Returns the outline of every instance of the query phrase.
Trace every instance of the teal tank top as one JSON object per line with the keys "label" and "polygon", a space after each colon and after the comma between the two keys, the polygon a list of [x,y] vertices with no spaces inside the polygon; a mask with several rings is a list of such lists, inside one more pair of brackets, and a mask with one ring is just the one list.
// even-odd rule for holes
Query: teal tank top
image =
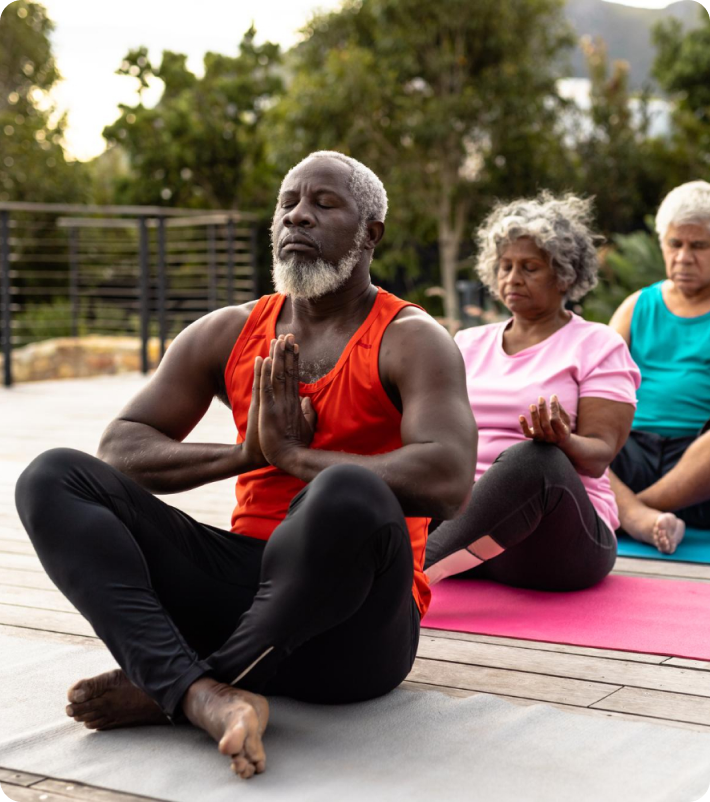
{"label": "teal tank top", "polygon": [[663,300],[662,288],[663,280],[641,290],[632,317],[630,333],[631,340],[630,353],[641,371],[642,381],[637,394],[638,404],[632,428],[667,436],[678,437],[696,434],[710,417],[710,313],[691,318],[679,317],[670,311]]}

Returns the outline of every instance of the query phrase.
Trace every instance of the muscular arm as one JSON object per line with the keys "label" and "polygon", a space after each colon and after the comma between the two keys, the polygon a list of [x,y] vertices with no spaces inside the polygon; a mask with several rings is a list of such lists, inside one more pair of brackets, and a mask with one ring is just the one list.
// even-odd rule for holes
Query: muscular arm
{"label": "muscular arm", "polygon": [[182,332],[171,345],[157,371],[145,388],[127,405],[105,431],[100,442],[98,456],[152,492],[159,493],[179,492],[260,467],[244,444],[237,445],[192,443],[182,442],[207,411],[214,397],[224,393],[222,376],[233,345],[248,317],[250,305],[224,309],[201,318]]}
{"label": "muscular arm", "polygon": [[[260,432],[265,455],[271,463],[306,482],[331,465],[342,464],[358,464],[372,471],[386,481],[399,500],[406,515],[434,517],[444,519],[453,517],[464,503],[472,485],[476,461],[477,434],[466,391],[464,366],[459,351],[447,333],[425,313],[409,308],[402,311],[385,332],[380,353],[380,373],[384,386],[401,403],[402,417],[401,426],[402,448],[384,454],[368,456],[310,449],[295,444],[271,451],[264,443],[266,432],[264,413],[269,394],[262,389]],[[274,395],[278,396],[279,388],[274,386]]]}
{"label": "muscular arm", "polygon": [[577,423],[577,431],[560,447],[568,457],[580,474],[599,478],[602,475],[619,451],[628,437],[635,410],[633,405],[600,398],[586,397],[579,400]]}

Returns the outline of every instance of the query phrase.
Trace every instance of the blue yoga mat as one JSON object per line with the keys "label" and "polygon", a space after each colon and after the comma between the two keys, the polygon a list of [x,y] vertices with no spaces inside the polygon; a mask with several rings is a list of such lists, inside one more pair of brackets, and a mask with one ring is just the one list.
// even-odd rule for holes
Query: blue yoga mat
{"label": "blue yoga mat", "polygon": [[654,547],[637,541],[625,535],[618,537],[618,556],[635,557],[664,560],[710,564],[710,531],[687,528],[683,541],[672,555],[663,554]]}

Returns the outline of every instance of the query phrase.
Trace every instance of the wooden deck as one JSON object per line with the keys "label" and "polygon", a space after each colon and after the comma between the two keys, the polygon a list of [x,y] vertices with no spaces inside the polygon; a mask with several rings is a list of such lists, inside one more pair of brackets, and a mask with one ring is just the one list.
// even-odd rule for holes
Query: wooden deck
{"label": "wooden deck", "polygon": [[[424,692],[436,690],[460,697],[485,692],[525,705],[542,702],[580,714],[624,719],[710,732],[710,663],[669,657],[552,644],[424,629],[416,662],[405,686]],[[25,465],[42,450],[57,446],[71,446],[94,454],[104,425],[145,382],[144,377],[131,376],[25,384],[0,393],[0,631],[82,643],[96,638],[87,622],[78,614],[47,578],[19,521],[12,501],[15,481]],[[0,785],[9,798],[18,802],[66,802],[71,799],[99,802],[129,802],[142,798],[40,776],[15,772],[0,768]],[[204,522],[225,527],[232,507],[233,485],[231,480],[170,497],[170,501]],[[710,581],[710,566],[619,558],[615,573]],[[232,442],[234,428],[228,410],[216,403],[188,439],[205,442]]]}

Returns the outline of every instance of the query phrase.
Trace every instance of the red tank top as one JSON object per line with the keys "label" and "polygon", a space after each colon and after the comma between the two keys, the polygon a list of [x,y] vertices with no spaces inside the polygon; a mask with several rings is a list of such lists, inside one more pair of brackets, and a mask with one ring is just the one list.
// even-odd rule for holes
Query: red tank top
{"label": "red tank top", "polygon": [[[387,395],[380,381],[378,360],[381,341],[387,326],[404,307],[412,305],[378,288],[378,294],[370,313],[348,343],[333,369],[313,384],[300,383],[301,397],[310,396],[318,415],[317,429],[310,448],[366,455],[385,453],[402,447],[400,429],[401,415]],[[233,348],[225,372],[225,383],[238,433],[237,442],[242,442],[245,434],[253,380],[253,365],[256,356],[268,357],[271,339],[275,338],[276,323],[286,296],[274,294],[262,298],[257,302]],[[236,487],[237,505],[232,515],[231,531],[266,540],[286,515],[290,501],[306,485],[302,481],[276,468],[270,466],[238,476]],[[422,616],[427,610],[431,595],[423,569],[424,556],[429,518],[406,518],[414,557],[413,595]]]}

